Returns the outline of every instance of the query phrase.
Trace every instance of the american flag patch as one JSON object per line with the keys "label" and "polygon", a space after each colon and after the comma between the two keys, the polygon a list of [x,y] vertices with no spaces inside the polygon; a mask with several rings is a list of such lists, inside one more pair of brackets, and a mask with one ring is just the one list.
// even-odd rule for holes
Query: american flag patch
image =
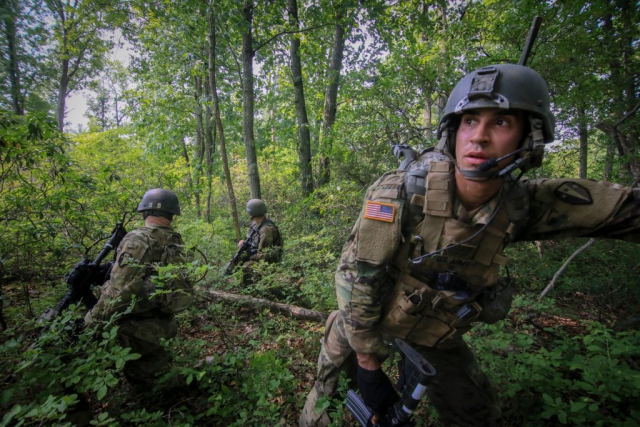
{"label": "american flag patch", "polygon": [[387,222],[393,222],[395,213],[395,205],[391,204],[383,203],[372,201],[367,201],[364,217],[369,219]]}

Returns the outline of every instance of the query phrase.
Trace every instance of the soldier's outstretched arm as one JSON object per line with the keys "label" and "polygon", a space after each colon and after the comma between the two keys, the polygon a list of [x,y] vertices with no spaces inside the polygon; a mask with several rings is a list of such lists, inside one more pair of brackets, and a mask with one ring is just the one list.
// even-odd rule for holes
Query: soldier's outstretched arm
{"label": "soldier's outstretched arm", "polygon": [[531,198],[529,221],[515,240],[540,240],[567,237],[584,237],[611,238],[640,243],[640,189],[634,189],[617,184],[581,179],[541,179],[526,182]]}

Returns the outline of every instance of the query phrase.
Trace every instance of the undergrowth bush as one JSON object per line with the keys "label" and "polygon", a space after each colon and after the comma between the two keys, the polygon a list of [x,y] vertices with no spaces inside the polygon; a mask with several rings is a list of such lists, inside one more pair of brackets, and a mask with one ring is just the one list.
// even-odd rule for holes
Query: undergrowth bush
{"label": "undergrowth bush", "polygon": [[582,322],[585,332],[571,335],[559,328],[546,328],[541,338],[535,327],[518,317],[491,325],[481,325],[469,340],[476,351],[479,359],[496,385],[502,397],[505,418],[529,426],[545,426],[550,421],[563,425],[584,426],[637,426],[640,422],[640,413],[636,405],[640,392],[640,371],[638,367],[640,348],[640,333],[636,331],[616,333],[597,322]]}
{"label": "undergrowth bush", "polygon": [[80,331],[76,318],[77,314],[72,310],[68,310],[41,329],[34,343],[25,347],[27,341],[14,330],[4,332],[11,337],[5,341],[0,348],[3,358],[14,361],[21,360],[15,371],[15,381],[0,394],[0,405],[8,409],[0,425],[71,425],[68,420],[69,410],[81,402],[86,405],[85,399],[89,396],[100,401],[104,400],[109,390],[115,387],[121,380],[120,373],[126,361],[137,359],[139,355],[131,353],[129,348],[119,346],[116,339],[117,327],[108,322],[100,331],[93,327]]}

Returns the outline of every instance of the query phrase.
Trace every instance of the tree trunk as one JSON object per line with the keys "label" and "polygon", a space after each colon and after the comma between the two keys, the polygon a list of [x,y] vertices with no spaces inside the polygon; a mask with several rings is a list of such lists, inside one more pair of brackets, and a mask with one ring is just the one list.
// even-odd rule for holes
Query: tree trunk
{"label": "tree trunk", "polygon": [[0,13],[2,14],[4,23],[3,29],[7,45],[7,52],[8,58],[6,70],[9,78],[13,114],[20,115],[24,115],[24,100],[20,80],[20,72],[19,61],[17,51],[17,40],[15,24],[17,6],[14,0],[5,0],[0,8]]}
{"label": "tree trunk", "polygon": [[326,91],[322,129],[322,137],[323,151],[321,154],[317,184],[321,186],[328,183],[330,179],[330,154],[332,150],[332,127],[335,122],[337,111],[337,96],[338,92],[343,59],[345,40],[345,30],[340,21],[344,15],[344,11],[340,10],[338,14],[338,22],[335,28],[332,57],[328,75],[328,86]]}
{"label": "tree trunk", "polygon": [[243,9],[243,15],[246,22],[246,32],[242,35],[243,45],[242,55],[243,69],[243,134],[244,139],[248,172],[248,176],[251,198],[261,198],[260,181],[255,144],[254,131],[254,88],[253,61],[255,53],[253,49],[252,42],[253,0],[244,0]]}
{"label": "tree trunk", "polygon": [[196,141],[196,147],[194,157],[194,183],[197,217],[202,218],[201,189],[200,184],[202,172],[202,167],[206,144],[205,138],[204,121],[201,102],[202,94],[202,78],[195,75],[195,90],[196,108],[195,115],[197,125],[195,143]]}
{"label": "tree trunk", "polygon": [[614,147],[610,142],[606,147],[606,155],[603,175],[605,181],[612,181],[614,154]]}
{"label": "tree trunk", "polygon": [[208,290],[208,293],[212,300],[238,303],[242,306],[251,308],[257,312],[264,310],[265,308],[275,312],[289,316],[297,319],[313,321],[320,323],[324,323],[328,317],[327,313],[312,310],[290,305],[252,297],[245,295],[239,295],[220,291]]}
{"label": "tree trunk", "polygon": [[69,81],[69,60],[64,58],[61,62],[60,76],[57,100],[56,117],[56,122],[57,120],[59,130],[62,132],[64,131],[64,124],[66,104],[66,100]]}
{"label": "tree trunk", "polygon": [[[206,182],[207,192],[206,197],[205,218],[208,224],[211,222],[211,205],[212,171],[213,167],[212,156],[215,149],[215,125],[212,121],[213,114],[212,113],[210,104],[208,101],[205,105],[206,143],[204,148],[205,154],[206,178]],[[209,76],[207,76],[205,85],[204,86],[206,98],[208,100],[210,99],[211,95]]]}
{"label": "tree trunk", "polygon": [[215,120],[220,146],[220,150],[228,193],[232,212],[232,216],[237,240],[241,240],[241,234],[237,208],[237,203],[232,183],[226,148],[224,131],[220,112],[219,101],[217,92],[216,65],[215,66],[216,56],[215,52],[216,46],[216,40],[215,21],[212,9],[209,15],[209,82],[211,86],[210,90],[213,102],[213,107]]}
{"label": "tree trunk", "polygon": [[191,174],[191,170],[190,165],[191,165],[186,142],[184,136],[182,139],[182,153],[183,157],[185,160],[187,171],[186,176],[189,189],[192,194],[194,193],[193,182]]}
{"label": "tree trunk", "polygon": [[588,142],[588,131],[586,121],[586,116],[584,108],[578,108],[578,128],[580,148],[580,154],[579,177],[585,179],[587,178]]}
{"label": "tree trunk", "polygon": [[[291,38],[291,46],[290,50],[292,79],[294,88],[295,109],[298,127],[298,133],[299,139],[298,148],[299,166],[301,174],[301,188],[305,198],[313,191],[313,181],[311,161],[311,143],[310,132],[303,86],[302,68],[299,50],[300,46],[300,38],[294,33]],[[297,0],[289,0],[289,15],[290,25],[295,29],[299,29],[299,20],[298,15]]]}
{"label": "tree trunk", "polygon": [[615,5],[621,15],[619,20],[621,24],[620,28],[613,25],[613,18],[611,14],[607,15],[604,20],[605,40],[610,56],[609,60],[610,78],[613,94],[612,102],[613,110],[608,123],[600,122],[595,126],[604,132],[614,140],[628,160],[626,166],[633,181],[640,179],[640,160],[637,155],[639,145],[639,135],[633,125],[625,127],[625,122],[637,113],[637,93],[633,55],[631,38],[628,34],[634,30],[631,18],[633,11],[629,0],[619,0]]}

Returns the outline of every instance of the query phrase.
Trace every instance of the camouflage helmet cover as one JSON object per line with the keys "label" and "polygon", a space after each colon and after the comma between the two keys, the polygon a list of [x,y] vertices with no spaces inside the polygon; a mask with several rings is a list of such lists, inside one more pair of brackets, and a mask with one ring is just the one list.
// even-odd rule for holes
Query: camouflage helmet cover
{"label": "camouflage helmet cover", "polygon": [[265,202],[260,199],[251,199],[247,202],[246,209],[246,213],[250,216],[261,216],[267,214],[267,208]]}
{"label": "camouflage helmet cover", "polygon": [[138,206],[137,211],[141,212],[149,210],[155,210],[177,215],[181,214],[179,202],[177,195],[172,191],[159,188],[147,190]]}

